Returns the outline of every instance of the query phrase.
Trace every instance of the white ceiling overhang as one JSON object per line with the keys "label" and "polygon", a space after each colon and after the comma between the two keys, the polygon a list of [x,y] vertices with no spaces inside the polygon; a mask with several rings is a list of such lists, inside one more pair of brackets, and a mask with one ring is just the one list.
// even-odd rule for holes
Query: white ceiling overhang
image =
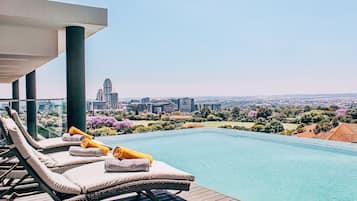
{"label": "white ceiling overhang", "polygon": [[44,0],[0,0],[0,83],[9,83],[19,78],[55,58],[60,54],[64,52],[66,40],[65,33],[65,27],[70,26],[81,26],[85,27],[85,38],[89,37],[107,26],[107,9],[76,5]]}

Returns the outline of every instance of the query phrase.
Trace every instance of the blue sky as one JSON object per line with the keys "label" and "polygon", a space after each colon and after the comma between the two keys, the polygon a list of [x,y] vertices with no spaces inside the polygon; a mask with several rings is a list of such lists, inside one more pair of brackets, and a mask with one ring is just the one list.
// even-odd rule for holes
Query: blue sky
{"label": "blue sky", "polygon": [[[62,0],[67,2],[108,8],[109,18],[109,26],[86,41],[86,76],[87,96],[92,98],[107,76],[112,80],[114,89],[119,92],[119,97],[164,96],[200,96],[211,95],[234,96],[280,94],[357,92],[357,11],[357,1],[349,0],[332,1],[326,0],[302,0],[296,1],[274,0],[170,0],[154,0],[148,1],[140,0]],[[65,54],[38,69],[38,96],[42,98],[65,97]],[[10,94],[10,86],[2,87],[3,92]],[[24,89],[24,79],[20,82]]]}

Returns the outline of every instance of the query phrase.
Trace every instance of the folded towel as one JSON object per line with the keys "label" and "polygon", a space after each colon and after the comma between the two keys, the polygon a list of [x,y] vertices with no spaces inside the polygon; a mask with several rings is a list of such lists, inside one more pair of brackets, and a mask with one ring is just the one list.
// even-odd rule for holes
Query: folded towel
{"label": "folded towel", "polygon": [[99,148],[105,156],[106,155],[107,155],[110,149],[106,146],[98,143],[93,140],[86,138],[84,138],[81,143],[80,146],[84,148],[91,148],[89,147],[95,148]]}
{"label": "folded towel", "polygon": [[150,165],[153,161],[153,157],[151,155],[143,153],[137,151],[131,150],[127,148],[116,146],[113,151],[113,155],[115,158],[122,159],[147,159],[150,161]]}
{"label": "folded towel", "polygon": [[64,133],[62,136],[62,140],[65,141],[82,141],[84,137],[84,136],[77,134],[71,135],[68,133]]}
{"label": "folded towel", "polygon": [[145,171],[145,172],[149,171],[150,165],[150,161],[147,159],[127,159],[121,160],[114,158],[109,158],[105,160],[105,170],[108,172],[130,172]]}
{"label": "folded towel", "polygon": [[68,132],[72,135],[77,134],[84,136],[86,138],[93,139],[94,137],[88,134],[73,126],[71,126]]}
{"label": "folded towel", "polygon": [[97,148],[85,148],[78,146],[71,146],[69,149],[69,153],[74,156],[83,156],[94,157],[103,156],[101,149]]}

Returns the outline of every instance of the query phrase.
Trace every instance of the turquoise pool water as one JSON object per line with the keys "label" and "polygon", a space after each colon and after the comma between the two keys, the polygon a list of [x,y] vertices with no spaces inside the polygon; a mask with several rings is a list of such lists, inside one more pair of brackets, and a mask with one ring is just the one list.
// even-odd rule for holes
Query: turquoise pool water
{"label": "turquoise pool water", "polygon": [[212,129],[204,128],[143,134],[127,135],[101,138],[100,140],[111,146],[120,145],[152,154],[155,159],[163,161],[178,168],[191,173],[196,176],[196,182],[202,185],[245,201],[357,201],[357,152],[356,145],[345,143],[338,143],[316,140],[267,134],[263,134],[225,129]]}

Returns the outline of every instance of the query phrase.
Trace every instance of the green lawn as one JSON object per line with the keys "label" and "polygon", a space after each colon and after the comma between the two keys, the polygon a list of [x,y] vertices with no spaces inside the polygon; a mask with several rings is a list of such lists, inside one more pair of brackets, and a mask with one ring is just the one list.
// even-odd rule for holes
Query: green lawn
{"label": "green lawn", "polygon": [[160,121],[146,120],[132,120],[133,123],[134,121],[134,125],[142,125],[146,126],[150,123],[158,122]]}
{"label": "green lawn", "polygon": [[[202,123],[207,127],[219,127],[223,125],[241,126],[244,127],[249,128],[253,126],[255,124],[251,122],[240,122],[222,121],[207,121]],[[297,124],[283,124],[285,129],[291,130],[296,128],[299,125]]]}
{"label": "green lawn", "polygon": [[206,121],[208,122],[203,122],[203,124],[207,127],[219,127],[223,125],[240,126],[249,128],[253,126],[254,124],[255,123],[247,122],[240,122],[224,121]]}
{"label": "green lawn", "polygon": [[[203,122],[201,123],[205,125],[205,127],[219,127],[223,125],[241,126],[244,127],[249,128],[253,126],[255,124],[251,122],[241,122],[223,121],[206,121],[208,122]],[[132,122],[134,122],[134,125],[146,125],[150,123],[157,122],[159,121],[138,120],[136,120]],[[285,129],[291,130],[296,129],[296,127],[299,125],[297,124],[283,124]]]}

